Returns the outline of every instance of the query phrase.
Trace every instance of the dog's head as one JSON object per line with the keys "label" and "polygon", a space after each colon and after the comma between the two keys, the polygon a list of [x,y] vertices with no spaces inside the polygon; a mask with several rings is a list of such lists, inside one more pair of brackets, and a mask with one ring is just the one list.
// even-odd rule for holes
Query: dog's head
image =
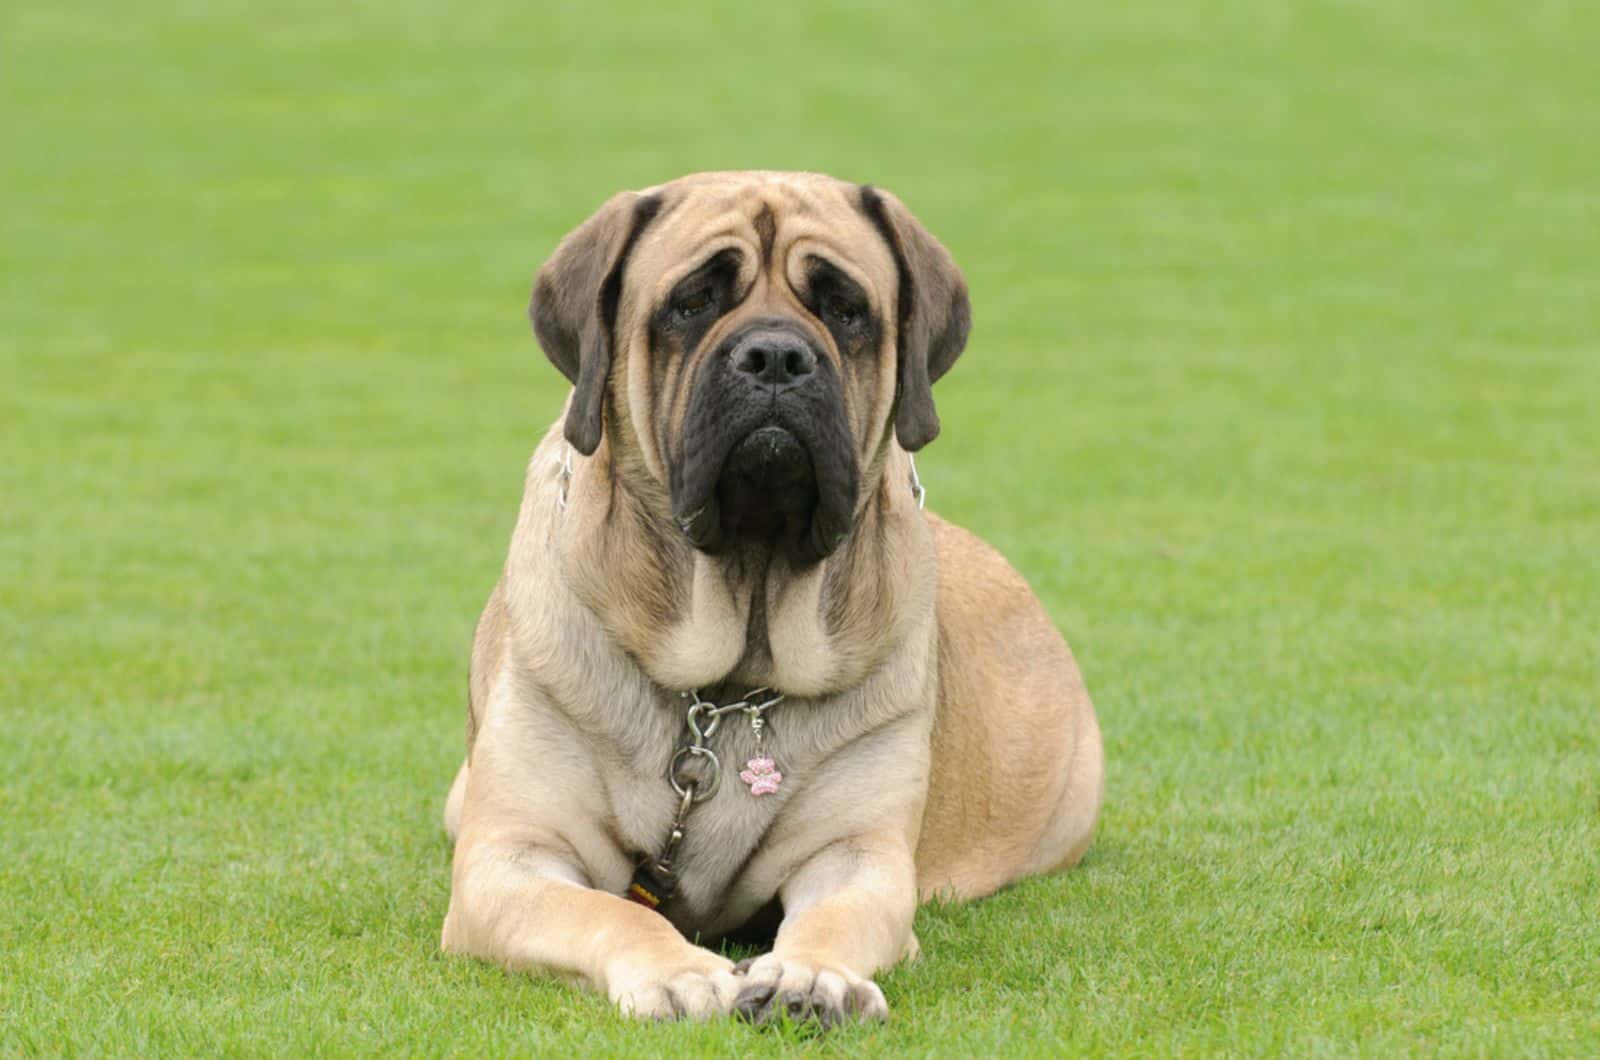
{"label": "dog's head", "polygon": [[630,463],[666,490],[672,520],[697,549],[715,555],[745,541],[772,544],[801,565],[823,560],[846,538],[892,434],[907,451],[925,446],[939,430],[930,387],[962,352],[971,322],[965,282],[945,249],[891,194],[818,175],[750,172],[698,174],[640,192],[620,193],[566,237],[537,277],[530,313],[538,339],[551,360],[574,384],[564,432],[575,450],[591,455],[609,430],[612,445],[639,457]]}

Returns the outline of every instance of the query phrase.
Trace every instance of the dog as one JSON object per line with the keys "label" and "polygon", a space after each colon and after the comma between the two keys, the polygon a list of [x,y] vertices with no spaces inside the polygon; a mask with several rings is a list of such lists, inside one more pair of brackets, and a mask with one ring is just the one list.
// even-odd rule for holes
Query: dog
{"label": "dog", "polygon": [[[912,921],[920,899],[977,899],[1021,878],[1075,865],[1090,843],[1102,799],[1103,753],[1097,720],[1071,652],[1022,578],[980,539],[924,510],[912,456],[940,431],[931,388],[963,351],[972,320],[966,283],[948,252],[892,193],[811,173],[703,173],[612,198],[562,241],[537,276],[529,312],[540,346],[573,386],[562,415],[533,453],[506,564],[475,629],[465,758],[448,796],[444,821],[455,851],[442,948],[600,989],[625,1013],[648,1018],[884,1019],[889,1009],[873,975],[919,952]],[[776,924],[770,952],[738,965],[702,944]]]}

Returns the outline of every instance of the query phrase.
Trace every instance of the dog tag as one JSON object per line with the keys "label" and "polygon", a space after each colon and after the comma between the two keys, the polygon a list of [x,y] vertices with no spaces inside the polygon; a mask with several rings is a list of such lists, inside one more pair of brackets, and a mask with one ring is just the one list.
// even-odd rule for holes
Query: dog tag
{"label": "dog tag", "polygon": [[760,796],[777,792],[784,776],[776,769],[776,763],[772,758],[759,755],[748,760],[745,768],[739,775],[741,781],[747,784],[753,796]]}

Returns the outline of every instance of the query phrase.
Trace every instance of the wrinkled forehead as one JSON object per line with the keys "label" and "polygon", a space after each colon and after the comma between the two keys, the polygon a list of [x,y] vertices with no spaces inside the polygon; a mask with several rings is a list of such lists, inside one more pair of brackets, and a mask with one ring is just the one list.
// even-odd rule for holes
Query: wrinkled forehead
{"label": "wrinkled forehead", "polygon": [[857,281],[880,307],[890,306],[899,283],[892,251],[859,206],[860,190],[855,185],[809,174],[706,174],[650,189],[662,197],[662,209],[638,242],[627,265],[628,280],[650,298],[663,297],[677,281],[725,249],[736,248],[741,255],[741,275],[747,278],[762,270],[787,277],[799,284],[812,257],[824,258]]}

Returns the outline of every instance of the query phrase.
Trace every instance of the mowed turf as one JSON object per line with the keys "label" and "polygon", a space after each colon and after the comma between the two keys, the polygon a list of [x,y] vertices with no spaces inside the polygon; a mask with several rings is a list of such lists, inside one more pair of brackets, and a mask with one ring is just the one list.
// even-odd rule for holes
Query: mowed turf
{"label": "mowed turf", "polygon": [[[0,18],[0,1052],[758,1055],[786,1047],[868,1054],[1594,1054],[1600,1034],[1600,13],[1565,3],[961,5],[606,5],[21,3]],[[971,906],[921,911],[922,961],[882,975],[892,1021],[816,1039],[797,1029],[627,1024],[601,998],[437,953],[450,861],[438,811],[461,752],[469,630],[502,562],[527,456],[563,396],[522,315],[533,269],[608,194],[702,168],[817,168],[895,189],[950,246],[971,282],[977,325],[968,353],[936,391],[946,430],[920,462],[934,508],[994,541],[1030,579],[1077,652],[1104,725],[1109,771],[1102,831],[1083,867]]]}

